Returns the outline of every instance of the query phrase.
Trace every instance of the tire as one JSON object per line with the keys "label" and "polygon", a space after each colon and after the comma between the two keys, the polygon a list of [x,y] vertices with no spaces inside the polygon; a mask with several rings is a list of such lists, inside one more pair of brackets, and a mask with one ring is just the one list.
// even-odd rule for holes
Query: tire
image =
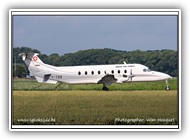
{"label": "tire", "polygon": [[108,88],[104,86],[102,89],[102,90],[107,91],[108,91]]}
{"label": "tire", "polygon": [[168,91],[170,90],[170,87],[168,86],[164,89]]}

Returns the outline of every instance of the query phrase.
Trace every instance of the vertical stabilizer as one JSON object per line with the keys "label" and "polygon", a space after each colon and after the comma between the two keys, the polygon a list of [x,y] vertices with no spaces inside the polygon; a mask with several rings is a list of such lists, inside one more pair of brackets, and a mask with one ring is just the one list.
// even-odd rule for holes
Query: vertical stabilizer
{"label": "vertical stabilizer", "polygon": [[47,72],[47,68],[48,69],[45,65],[40,59],[38,56],[40,54],[36,53],[20,53],[19,56],[21,56],[23,61],[24,61],[29,71],[31,76],[35,76],[36,80],[39,82],[47,83],[56,84],[57,82],[57,81],[50,79],[51,73]]}
{"label": "vertical stabilizer", "polygon": [[43,64],[43,63],[38,56],[40,54],[36,53],[20,53],[19,56],[21,56],[23,61],[25,61],[27,59],[36,63],[38,63],[41,64],[39,63]]}
{"label": "vertical stabilizer", "polygon": [[33,73],[40,71],[38,69],[41,64],[43,64],[43,63],[38,56],[40,54],[36,53],[20,53],[19,56],[21,56],[23,61],[24,61],[28,69],[29,70],[31,75],[33,75]]}

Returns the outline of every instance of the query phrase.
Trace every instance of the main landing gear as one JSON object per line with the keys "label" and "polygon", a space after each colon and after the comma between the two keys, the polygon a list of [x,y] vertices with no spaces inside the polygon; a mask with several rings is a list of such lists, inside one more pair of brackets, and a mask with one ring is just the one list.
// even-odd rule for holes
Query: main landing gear
{"label": "main landing gear", "polygon": [[166,83],[166,88],[165,88],[168,92],[170,89],[169,82],[167,78]]}
{"label": "main landing gear", "polygon": [[105,86],[107,85],[103,84],[102,90],[106,91],[110,90]]}

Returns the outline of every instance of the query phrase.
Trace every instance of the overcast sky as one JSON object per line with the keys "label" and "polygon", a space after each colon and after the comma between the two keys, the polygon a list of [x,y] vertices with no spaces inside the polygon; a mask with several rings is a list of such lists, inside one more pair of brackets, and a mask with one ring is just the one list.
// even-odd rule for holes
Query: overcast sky
{"label": "overcast sky", "polygon": [[113,49],[126,51],[137,50],[155,50],[168,49],[177,50],[177,16],[14,16],[13,23],[13,47],[28,47],[40,50],[42,53],[47,54],[58,53],[62,55],[66,53],[70,53],[82,50],[94,48],[109,48]]}

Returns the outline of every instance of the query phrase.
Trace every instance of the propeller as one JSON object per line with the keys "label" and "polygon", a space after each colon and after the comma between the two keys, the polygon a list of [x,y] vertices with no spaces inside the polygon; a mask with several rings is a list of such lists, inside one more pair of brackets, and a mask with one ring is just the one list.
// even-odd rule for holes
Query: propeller
{"label": "propeller", "polygon": [[132,83],[132,78],[136,76],[132,73],[132,69],[130,69],[130,72],[129,79]]}
{"label": "propeller", "polygon": [[132,82],[132,78],[136,76],[132,73],[132,69],[130,69],[130,75],[127,75],[123,74],[123,77],[128,78],[126,81],[128,81]]}

